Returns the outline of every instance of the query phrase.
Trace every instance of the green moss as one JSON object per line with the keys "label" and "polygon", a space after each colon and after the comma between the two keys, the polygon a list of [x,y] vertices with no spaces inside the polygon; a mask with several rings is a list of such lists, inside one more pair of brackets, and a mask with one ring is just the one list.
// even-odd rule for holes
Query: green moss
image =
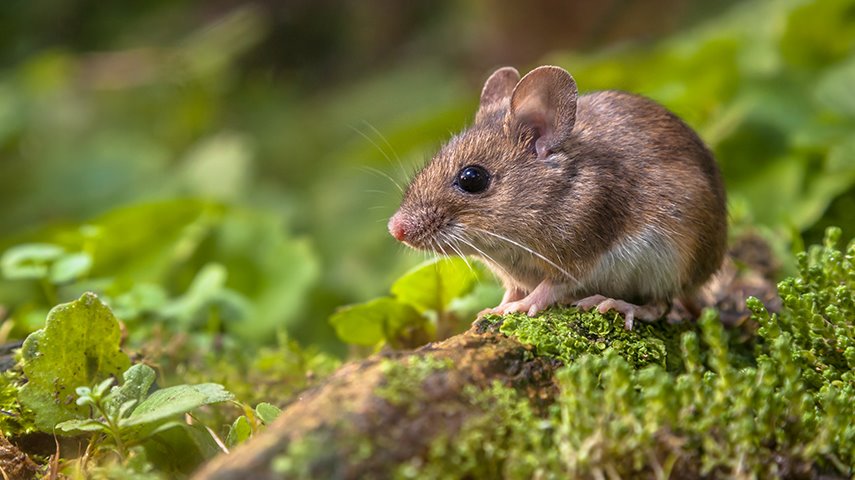
{"label": "green moss", "polygon": [[[326,428],[318,429],[290,442],[284,452],[272,459],[271,470],[284,478],[306,479],[319,478],[337,478],[345,476],[339,469],[346,465],[359,465],[390,446],[383,443],[396,440],[396,425],[387,425],[383,436],[367,435],[358,429],[352,421],[343,418]],[[432,375],[439,374],[454,366],[450,358],[438,358],[434,355],[412,356],[401,359],[383,359],[379,365],[384,381],[374,389],[374,394],[394,408],[402,407],[401,414],[409,416],[418,416],[424,403],[425,383]],[[360,478],[371,478],[372,472],[360,473]]]}
{"label": "green moss", "polygon": [[534,346],[537,353],[559,359],[568,365],[584,354],[601,354],[607,349],[612,349],[636,368],[654,364],[673,370],[679,367],[679,346],[676,340],[681,332],[691,329],[690,325],[669,325],[664,322],[649,324],[638,322],[633,330],[627,331],[624,327],[624,319],[617,314],[602,314],[594,312],[581,312],[574,308],[553,308],[534,318],[519,313],[503,317],[491,316],[489,320],[500,324],[500,332],[515,337],[523,343]]}
{"label": "green moss", "polygon": [[30,433],[36,431],[35,420],[35,416],[32,411],[20,403],[18,396],[20,386],[23,380],[19,369],[13,369],[0,373],[0,431],[3,435],[8,437]]}
{"label": "green moss", "polygon": [[514,390],[495,382],[488,390],[481,390],[472,386],[466,389],[465,394],[474,408],[483,413],[471,417],[457,432],[437,438],[432,444],[425,458],[416,457],[400,465],[393,477],[402,479],[510,478],[542,478],[549,473],[549,465],[542,456],[552,448],[551,435],[552,424],[540,421],[527,399]]}
{"label": "green moss", "polygon": [[413,408],[417,407],[419,397],[423,394],[423,383],[431,375],[447,369],[454,365],[450,358],[441,359],[431,355],[423,356],[410,356],[402,361],[384,360],[381,366],[384,377],[384,383],[376,389],[375,394],[380,398],[384,399],[394,405],[409,405]]}

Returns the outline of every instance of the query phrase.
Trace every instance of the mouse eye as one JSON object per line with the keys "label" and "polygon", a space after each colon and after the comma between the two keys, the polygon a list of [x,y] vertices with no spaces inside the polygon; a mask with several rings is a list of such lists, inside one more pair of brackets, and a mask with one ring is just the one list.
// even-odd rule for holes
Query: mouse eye
{"label": "mouse eye", "polygon": [[483,167],[476,165],[463,167],[458,173],[455,183],[462,191],[469,193],[479,193],[485,191],[489,184],[490,175]]}

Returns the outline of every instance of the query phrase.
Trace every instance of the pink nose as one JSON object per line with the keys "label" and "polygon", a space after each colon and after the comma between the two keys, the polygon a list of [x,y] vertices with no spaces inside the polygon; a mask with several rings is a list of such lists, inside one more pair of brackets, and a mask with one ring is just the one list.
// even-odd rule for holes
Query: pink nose
{"label": "pink nose", "polygon": [[399,241],[404,241],[407,234],[404,223],[399,213],[397,213],[391,217],[388,223],[388,229],[391,235]]}

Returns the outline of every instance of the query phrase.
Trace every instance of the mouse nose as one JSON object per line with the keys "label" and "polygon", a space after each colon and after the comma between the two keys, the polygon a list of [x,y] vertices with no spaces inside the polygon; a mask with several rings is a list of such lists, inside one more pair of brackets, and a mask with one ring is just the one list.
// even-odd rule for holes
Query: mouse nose
{"label": "mouse nose", "polygon": [[388,223],[388,229],[391,235],[399,241],[404,241],[407,234],[404,223],[401,217],[400,212],[398,212],[391,217]]}

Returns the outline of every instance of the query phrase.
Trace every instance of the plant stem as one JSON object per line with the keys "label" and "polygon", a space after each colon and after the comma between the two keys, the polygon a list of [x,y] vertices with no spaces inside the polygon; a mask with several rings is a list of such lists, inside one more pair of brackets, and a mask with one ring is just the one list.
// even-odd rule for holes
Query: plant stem
{"label": "plant stem", "polygon": [[102,400],[98,399],[95,403],[96,407],[100,413],[104,416],[108,429],[116,444],[116,445],[120,459],[124,462],[127,453],[126,448],[122,440],[120,428],[118,424],[107,412],[102,404]]}

